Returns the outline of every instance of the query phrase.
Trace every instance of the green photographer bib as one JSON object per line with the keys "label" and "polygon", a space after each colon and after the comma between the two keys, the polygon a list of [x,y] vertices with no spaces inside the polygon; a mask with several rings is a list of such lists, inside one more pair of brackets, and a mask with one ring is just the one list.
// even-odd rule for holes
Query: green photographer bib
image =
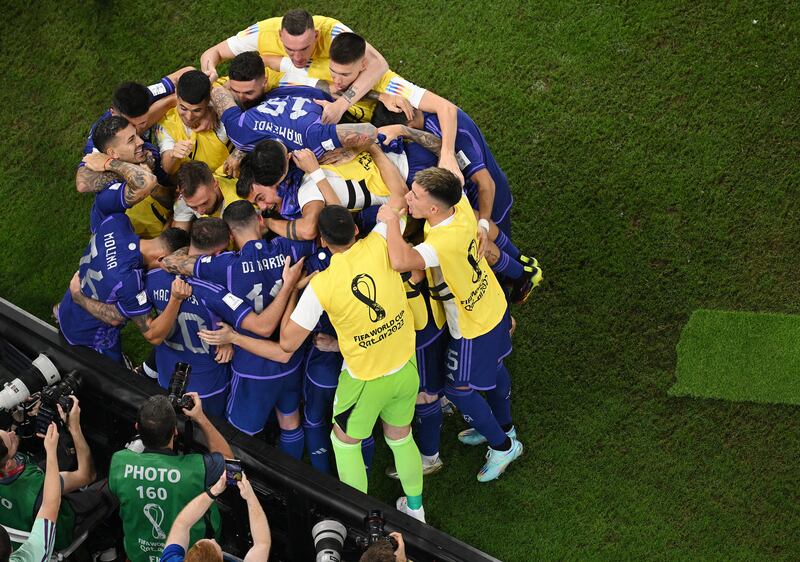
{"label": "green photographer bib", "polygon": [[[140,453],[124,450],[113,454],[109,474],[109,488],[120,501],[120,514],[123,522],[125,550],[130,562],[157,562],[165,545],[165,540],[176,517],[185,506],[205,489],[205,465],[201,454],[192,454],[181,456],[150,452]],[[205,537],[205,522],[203,518],[191,528],[190,545]],[[220,517],[217,505],[212,505],[208,513],[215,533],[219,530]]]}

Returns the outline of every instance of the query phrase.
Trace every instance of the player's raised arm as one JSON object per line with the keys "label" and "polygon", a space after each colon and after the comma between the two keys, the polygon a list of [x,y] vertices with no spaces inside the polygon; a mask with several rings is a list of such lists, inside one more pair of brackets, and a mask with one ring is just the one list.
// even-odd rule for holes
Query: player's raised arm
{"label": "player's raised arm", "polygon": [[220,62],[234,58],[235,55],[230,48],[226,39],[204,51],[200,58],[200,70],[207,75],[212,83],[219,77],[217,72],[216,67]]}
{"label": "player's raised arm", "polygon": [[368,150],[374,161],[377,166],[383,180],[390,192],[389,206],[398,213],[403,214],[407,208],[405,197],[408,192],[407,186],[399,170],[377,145],[372,144]]}
{"label": "player's raised arm", "polygon": [[455,142],[458,129],[457,122],[458,111],[456,106],[451,102],[428,90],[423,96],[419,105],[421,112],[436,113],[441,127],[442,135],[442,143],[439,162],[439,166],[450,170],[460,181],[463,186],[464,180],[463,175],[458,165],[455,155]]}
{"label": "player's raised arm", "polygon": [[144,166],[123,161],[109,156],[101,151],[87,155],[83,159],[84,167],[95,174],[102,175],[108,172],[112,172],[125,179],[124,195],[125,203],[129,208],[145,199],[155,188],[158,184],[156,176]]}

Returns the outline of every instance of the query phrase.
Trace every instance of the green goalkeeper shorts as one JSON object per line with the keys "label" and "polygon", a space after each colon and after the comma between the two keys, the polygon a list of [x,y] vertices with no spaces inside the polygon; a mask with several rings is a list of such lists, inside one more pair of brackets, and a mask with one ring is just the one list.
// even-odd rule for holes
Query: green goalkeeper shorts
{"label": "green goalkeeper shorts", "polygon": [[363,440],[370,436],[378,417],[388,424],[400,427],[409,425],[413,419],[416,399],[420,387],[415,354],[400,370],[389,375],[368,381],[353,378],[346,369],[341,372],[336,390],[333,409],[333,420],[350,438]]}

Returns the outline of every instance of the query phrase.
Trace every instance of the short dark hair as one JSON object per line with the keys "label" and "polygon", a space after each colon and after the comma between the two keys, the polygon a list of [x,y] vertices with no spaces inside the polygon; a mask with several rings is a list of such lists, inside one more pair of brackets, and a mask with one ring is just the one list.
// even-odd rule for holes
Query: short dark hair
{"label": "short dark hair", "polygon": [[210,81],[207,75],[198,70],[191,70],[183,74],[178,81],[176,92],[178,97],[185,102],[193,104],[198,104],[206,100],[210,99],[211,85]]}
{"label": "short dark hair", "polygon": [[255,209],[251,203],[243,200],[239,200],[228,205],[223,212],[222,219],[229,228],[233,229],[247,226],[257,219],[257,214]]}
{"label": "short dark hair", "polygon": [[328,205],[323,208],[319,215],[318,222],[318,228],[321,236],[328,244],[336,246],[344,246],[352,242],[355,236],[356,225],[350,212],[344,207],[340,205]]}
{"label": "short dark hair", "polygon": [[233,58],[229,66],[229,76],[230,80],[243,81],[250,81],[265,76],[265,66],[263,60],[257,51],[248,51],[239,54]]}
{"label": "short dark hair", "polygon": [[177,424],[177,417],[173,407],[168,398],[163,395],[156,395],[148,398],[139,407],[137,419],[140,437],[145,447],[149,449],[166,448],[174,434]]}
{"label": "short dark hair", "polygon": [[104,153],[108,147],[116,136],[119,131],[127,127],[130,123],[125,117],[119,116],[109,116],[101,121],[96,125],[92,134],[92,141],[96,149]]}
{"label": "short dark hair", "polygon": [[129,117],[138,117],[147,113],[149,109],[151,101],[151,94],[147,87],[141,84],[134,82],[124,82],[117,87],[113,94],[112,105],[119,113]]}
{"label": "short dark hair", "polygon": [[0,562],[8,562],[10,558],[12,552],[12,548],[10,538],[4,526],[0,526]]}
{"label": "short dark hair", "polygon": [[288,164],[286,157],[286,150],[283,144],[279,141],[272,139],[266,139],[255,146],[252,152],[249,164],[252,174],[254,182],[264,185],[269,186],[276,184],[287,170]]}
{"label": "short dark hair", "polygon": [[226,224],[221,218],[207,217],[197,219],[193,222],[191,230],[191,245],[195,248],[202,251],[208,251],[217,250],[220,246],[228,244],[230,233]]}
{"label": "short dark hair", "polygon": [[244,199],[248,199],[252,190],[252,185],[254,181],[251,163],[251,152],[245,155],[240,164],[239,177],[236,184],[236,192],[238,196]]}
{"label": "short dark hair", "polygon": [[281,23],[281,29],[285,30],[289,35],[298,36],[306,32],[306,30],[315,28],[313,18],[309,12],[301,9],[291,9],[283,17]]}
{"label": "short dark hair", "polygon": [[350,64],[360,60],[366,55],[366,42],[364,38],[357,34],[352,32],[344,32],[337,35],[333,40],[330,47],[329,56],[332,61],[339,64]]}
{"label": "short dark hair", "polygon": [[171,227],[162,231],[159,238],[164,245],[166,250],[171,254],[181,248],[185,247],[189,245],[189,233],[180,228],[175,227]]}
{"label": "short dark hair", "polygon": [[214,181],[214,176],[208,165],[204,162],[199,160],[193,160],[182,165],[176,176],[176,182],[177,186],[187,198],[193,196],[201,185],[212,185]]}
{"label": "short dark hair", "polygon": [[377,102],[374,108],[372,117],[370,123],[376,127],[380,127],[399,124],[402,125],[406,125],[410,122],[402,111],[396,112],[390,110],[381,102]]}
{"label": "short dark hair", "polygon": [[359,562],[394,562],[395,560],[394,550],[391,544],[388,540],[381,540],[372,544],[362,555],[359,559]]}
{"label": "short dark hair", "polygon": [[431,167],[415,173],[414,181],[422,187],[436,200],[444,204],[449,208],[455,206],[460,200],[462,196],[462,188],[461,183],[451,171],[440,167]]}

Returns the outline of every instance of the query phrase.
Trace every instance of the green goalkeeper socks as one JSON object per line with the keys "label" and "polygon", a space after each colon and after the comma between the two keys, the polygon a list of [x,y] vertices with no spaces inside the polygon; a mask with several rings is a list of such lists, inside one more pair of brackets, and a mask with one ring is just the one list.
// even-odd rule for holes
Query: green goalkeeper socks
{"label": "green goalkeeper socks", "polygon": [[331,433],[331,441],[335,456],[336,464],[340,481],[367,494],[368,483],[366,470],[362,454],[361,442],[353,444],[345,443],[338,439],[333,431]]}
{"label": "green goalkeeper socks", "polygon": [[[398,440],[392,440],[387,437],[385,439],[391,449],[394,456],[396,469],[404,491],[408,499],[409,505],[413,510],[421,506],[421,498],[423,487],[422,464],[420,453],[410,431],[407,436]],[[412,505],[412,500],[420,505],[416,506]]]}

